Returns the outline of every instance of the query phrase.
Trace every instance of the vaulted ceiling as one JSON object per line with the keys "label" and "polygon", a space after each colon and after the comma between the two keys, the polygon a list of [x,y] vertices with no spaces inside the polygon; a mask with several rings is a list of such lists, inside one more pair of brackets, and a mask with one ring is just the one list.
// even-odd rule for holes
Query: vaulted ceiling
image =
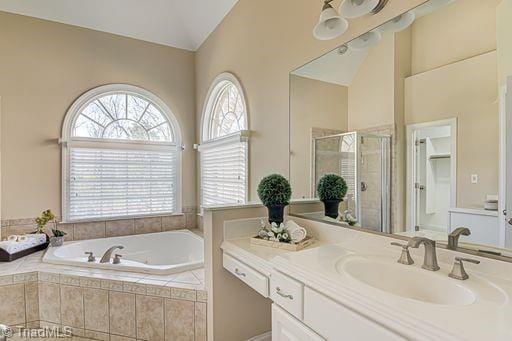
{"label": "vaulted ceiling", "polygon": [[238,0],[0,0],[0,11],[10,12],[111,33],[184,49],[195,51],[222,20]]}

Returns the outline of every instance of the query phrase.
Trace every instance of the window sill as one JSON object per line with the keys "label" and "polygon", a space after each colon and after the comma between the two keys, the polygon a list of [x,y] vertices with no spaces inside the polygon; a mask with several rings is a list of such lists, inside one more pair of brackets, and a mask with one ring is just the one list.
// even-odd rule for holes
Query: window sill
{"label": "window sill", "polygon": [[76,224],[85,223],[106,222],[110,221],[129,220],[134,220],[152,218],[164,217],[181,216],[186,214],[183,212],[179,213],[175,212],[173,213],[167,213],[147,215],[142,215],[124,216],[104,218],[96,218],[76,220],[63,220],[57,223],[62,224]]}

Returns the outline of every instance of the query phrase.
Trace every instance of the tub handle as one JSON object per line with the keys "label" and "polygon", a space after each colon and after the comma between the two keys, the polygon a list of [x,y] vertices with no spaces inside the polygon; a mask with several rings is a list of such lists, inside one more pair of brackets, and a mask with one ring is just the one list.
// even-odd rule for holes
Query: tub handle
{"label": "tub handle", "polygon": [[115,254],[114,261],[113,259],[113,264],[120,264],[121,262],[122,255],[118,254]]}
{"label": "tub handle", "polygon": [[85,252],[86,255],[88,255],[88,262],[95,262],[96,260],[96,259],[93,254],[93,252]]}
{"label": "tub handle", "polygon": [[235,270],[235,272],[236,274],[241,277],[246,277],[246,274],[242,272],[241,273],[237,267]]}

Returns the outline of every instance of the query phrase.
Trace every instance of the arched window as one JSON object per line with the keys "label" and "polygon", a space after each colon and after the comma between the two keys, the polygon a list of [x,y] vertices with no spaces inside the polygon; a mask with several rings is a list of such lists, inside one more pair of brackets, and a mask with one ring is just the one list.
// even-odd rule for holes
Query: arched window
{"label": "arched window", "polygon": [[166,214],[180,212],[180,186],[181,134],[176,120],[170,109],[156,96],[138,87],[128,85],[116,84],[96,88],[82,95],[70,108],[65,119],[62,136],[63,196],[62,200],[64,221],[72,221]]}
{"label": "arched window", "polygon": [[201,191],[202,205],[206,206],[245,203],[247,199],[248,175],[248,123],[247,106],[242,88],[235,76],[229,73],[223,73],[215,79],[208,93],[204,107],[201,136],[202,140],[199,149],[201,153]]}

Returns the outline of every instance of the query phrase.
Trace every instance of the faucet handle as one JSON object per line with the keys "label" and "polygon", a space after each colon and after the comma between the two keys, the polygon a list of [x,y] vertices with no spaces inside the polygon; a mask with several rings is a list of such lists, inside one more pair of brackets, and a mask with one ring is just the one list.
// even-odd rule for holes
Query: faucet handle
{"label": "faucet handle", "polygon": [[94,257],[93,252],[85,252],[85,255],[88,255],[88,262],[95,262],[96,258]]}
{"label": "faucet handle", "polygon": [[391,242],[391,245],[396,246],[398,246],[402,248],[402,252],[400,257],[397,261],[398,263],[406,265],[410,265],[414,264],[414,261],[410,255],[409,250],[409,245],[407,244],[402,244],[395,242]]}
{"label": "faucet handle", "polygon": [[475,264],[479,264],[480,262],[479,260],[471,259],[472,258],[455,257],[455,261],[451,273],[450,271],[449,277],[459,280],[465,280],[469,278],[468,274],[465,270],[463,262],[467,262]]}
{"label": "faucet handle", "polygon": [[118,254],[115,254],[114,261],[113,259],[113,264],[120,264],[121,262],[122,255]]}

